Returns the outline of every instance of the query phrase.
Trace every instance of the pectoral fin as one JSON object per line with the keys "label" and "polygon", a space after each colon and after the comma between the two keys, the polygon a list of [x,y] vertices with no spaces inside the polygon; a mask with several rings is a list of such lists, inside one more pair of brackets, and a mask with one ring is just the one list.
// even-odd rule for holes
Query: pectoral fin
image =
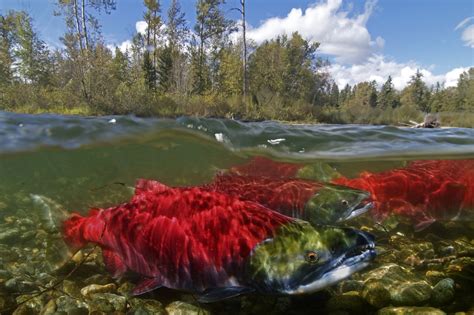
{"label": "pectoral fin", "polygon": [[140,295],[154,290],[160,287],[162,287],[162,281],[158,278],[147,278],[145,279],[144,279],[136,285],[132,292],[132,295]]}
{"label": "pectoral fin", "polygon": [[244,294],[250,293],[255,291],[255,289],[247,287],[236,286],[234,287],[229,287],[217,288],[207,289],[198,299],[199,302],[206,303],[210,303],[238,296]]}

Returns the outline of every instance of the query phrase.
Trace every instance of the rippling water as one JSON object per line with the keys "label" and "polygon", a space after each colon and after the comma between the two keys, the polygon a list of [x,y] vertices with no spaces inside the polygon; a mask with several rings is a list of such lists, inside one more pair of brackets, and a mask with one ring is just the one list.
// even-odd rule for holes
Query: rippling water
{"label": "rippling water", "polygon": [[455,128],[441,129],[412,129],[387,126],[343,125],[287,125],[276,122],[241,122],[230,120],[189,118],[183,117],[175,120],[146,118],[139,118],[131,116],[85,117],[50,115],[29,115],[0,112],[0,193],[9,200],[10,196],[30,193],[54,195],[69,208],[81,210],[94,204],[98,206],[117,201],[113,192],[117,190],[119,197],[123,192],[123,184],[132,186],[136,178],[155,178],[171,185],[193,185],[210,181],[216,172],[244,162],[254,155],[264,155],[280,160],[308,164],[325,162],[346,175],[351,175],[363,170],[379,170],[401,165],[408,159],[435,159],[474,158],[474,129]]}
{"label": "rippling water", "polygon": [[330,180],[335,172],[338,176],[355,177],[363,171],[375,173],[405,166],[412,160],[474,160],[474,129],[456,128],[430,129],[414,129],[389,126],[341,125],[289,125],[276,122],[242,122],[231,120],[183,117],[175,120],[167,119],[141,118],[130,116],[85,117],[53,115],[29,115],[0,112],[0,217],[17,216],[28,216],[31,210],[31,193],[51,197],[66,209],[84,213],[91,207],[104,207],[128,200],[132,193],[131,189],[137,178],[155,179],[172,186],[206,185],[219,172],[249,161],[255,156],[265,156],[276,161],[306,166],[309,171],[300,175],[314,180],[323,181]]}

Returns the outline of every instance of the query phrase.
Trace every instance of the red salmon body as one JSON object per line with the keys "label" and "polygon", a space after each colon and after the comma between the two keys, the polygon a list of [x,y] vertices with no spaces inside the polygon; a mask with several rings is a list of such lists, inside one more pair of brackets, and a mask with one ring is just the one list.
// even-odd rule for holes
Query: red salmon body
{"label": "red salmon body", "polygon": [[349,179],[344,177],[336,179],[334,183],[368,191],[375,204],[375,209],[378,219],[382,219],[392,213],[412,218],[418,223],[429,222],[434,220],[459,219],[471,217],[474,209],[474,160],[428,160],[412,162],[406,167],[378,173],[363,172],[358,178]]}
{"label": "red salmon body", "polygon": [[241,175],[249,175],[259,177],[286,178],[291,178],[296,177],[297,173],[304,165],[296,164],[292,163],[278,162],[262,156],[255,156],[248,162],[244,164],[232,167],[230,171],[233,173]]}
{"label": "red salmon body", "polygon": [[256,244],[272,236],[276,229],[292,219],[272,211],[256,203],[243,201],[231,196],[198,188],[171,188],[154,181],[140,180],[137,185],[135,195],[129,203],[106,209],[93,209],[87,218],[75,214],[64,223],[64,233],[66,241],[73,246],[80,247],[89,242],[98,244],[102,248],[106,267],[116,276],[120,276],[128,269],[145,277],[133,292],[137,294],[149,291],[160,286],[195,291],[201,291],[210,287],[238,285],[246,259]]}
{"label": "red salmon body", "polygon": [[306,204],[311,197],[320,189],[325,186],[324,184],[308,180],[300,179],[273,178],[271,177],[238,175],[233,173],[226,173],[228,174],[218,175],[211,184],[204,186],[207,189],[233,195],[245,200],[249,200],[257,202],[269,208],[280,212],[286,215],[294,217],[302,218],[303,216]]}

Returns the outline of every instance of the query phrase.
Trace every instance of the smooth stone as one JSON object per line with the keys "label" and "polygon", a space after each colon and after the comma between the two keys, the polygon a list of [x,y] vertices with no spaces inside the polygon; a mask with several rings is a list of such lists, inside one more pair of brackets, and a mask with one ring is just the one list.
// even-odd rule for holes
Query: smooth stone
{"label": "smooth stone", "polygon": [[86,297],[92,294],[97,293],[108,293],[113,292],[116,290],[116,286],[114,283],[110,283],[105,285],[93,284],[83,287],[80,291],[81,294]]}
{"label": "smooth stone", "polygon": [[88,296],[90,300],[88,303],[91,311],[98,311],[107,313],[114,312],[121,312],[125,311],[127,302],[126,298],[122,296],[110,293],[95,293]]}
{"label": "smooth stone", "polygon": [[18,306],[12,314],[13,315],[34,315],[38,314],[38,312],[30,308],[25,304],[20,304],[22,305]]}
{"label": "smooth stone", "polygon": [[65,313],[69,315],[88,315],[89,313],[88,305],[85,303],[80,301],[80,300],[72,298],[68,296],[62,296],[58,298],[57,298],[55,302],[56,302],[56,310],[58,313],[61,312]]}
{"label": "smooth stone", "polygon": [[432,290],[431,286],[425,282],[421,281],[420,282],[410,283],[406,283],[401,285],[397,288],[396,292],[391,294],[392,296],[392,300],[396,305],[413,306],[421,305],[429,300],[431,296]]}
{"label": "smooth stone", "polygon": [[362,290],[364,286],[363,282],[355,280],[347,280],[342,282],[341,282],[339,286],[341,292],[343,293],[351,291],[360,291]]}
{"label": "smooth stone", "polygon": [[166,312],[170,315],[210,315],[210,312],[204,309],[194,305],[180,301],[175,301],[166,306]]}
{"label": "smooth stone", "polygon": [[438,309],[431,307],[387,307],[380,309],[377,313],[377,315],[445,315],[446,313],[439,309]]}
{"label": "smooth stone", "polygon": [[23,233],[20,238],[23,240],[28,240],[32,239],[36,236],[36,232],[34,231],[28,231],[24,233]]}
{"label": "smooth stone", "polygon": [[377,308],[381,308],[386,306],[390,304],[391,299],[391,295],[389,291],[381,283],[373,281],[375,282],[369,282],[365,284],[361,294],[364,299],[371,305]]}
{"label": "smooth stone", "polygon": [[5,231],[0,233],[0,242],[7,241],[7,240],[16,239],[20,237],[20,230],[17,228],[10,228]]}
{"label": "smooth stone", "polygon": [[433,291],[431,297],[431,301],[434,305],[438,306],[442,305],[446,305],[453,301],[455,294],[455,284],[454,280],[450,278],[447,278],[440,281],[433,287]]}
{"label": "smooth stone", "polygon": [[166,312],[161,302],[157,301],[158,300],[146,299],[133,298],[128,301],[131,307],[127,314],[136,315],[151,315],[155,314],[160,315],[165,315]]}
{"label": "smooth stone", "polygon": [[113,280],[110,276],[107,275],[97,274],[89,277],[84,280],[84,283],[88,285],[92,284],[105,285],[110,283],[114,281]]}
{"label": "smooth stone", "polygon": [[68,280],[63,280],[62,283],[63,291],[69,295],[73,297],[77,298],[81,297],[81,291],[77,285],[76,282]]}
{"label": "smooth stone", "polygon": [[16,310],[12,313],[15,314],[39,314],[46,303],[42,297],[43,296],[21,295],[17,297],[16,298],[16,302],[18,306]]}
{"label": "smooth stone", "polygon": [[41,311],[40,315],[52,315],[56,313],[56,309],[57,307],[54,299],[51,299],[43,308]]}
{"label": "smooth stone", "polygon": [[447,256],[454,255],[456,252],[455,246],[449,245],[447,246],[440,247],[438,251],[441,256]]}
{"label": "smooth stone", "polygon": [[425,274],[425,276],[430,283],[435,284],[446,277],[445,273],[440,271],[434,270],[428,270]]}
{"label": "smooth stone", "polygon": [[117,292],[124,296],[129,296],[131,292],[136,285],[130,282],[127,281],[123,283],[118,287]]}
{"label": "smooth stone", "polygon": [[11,278],[11,273],[6,270],[0,269],[0,279],[7,279]]}
{"label": "smooth stone", "polygon": [[17,292],[21,293],[35,290],[36,288],[35,284],[33,282],[25,281],[24,281],[18,278],[11,278],[4,283],[4,285],[7,290],[11,292]]}

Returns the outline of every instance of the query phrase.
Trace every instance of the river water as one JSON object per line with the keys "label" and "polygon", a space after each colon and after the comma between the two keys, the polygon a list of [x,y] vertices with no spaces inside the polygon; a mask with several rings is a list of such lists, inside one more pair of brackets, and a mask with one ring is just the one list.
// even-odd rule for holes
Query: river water
{"label": "river water", "polygon": [[[452,161],[453,165],[468,165],[474,161],[474,129],[455,128],[417,129],[388,126],[283,124],[278,122],[242,122],[231,120],[183,117],[176,119],[141,118],[129,116],[82,117],[54,115],[29,115],[0,112],[0,223],[0,312],[9,313],[15,310],[45,313],[46,308],[70,313],[74,310],[84,313],[96,310],[106,313],[110,311],[137,313],[146,308],[142,298],[130,298],[120,290],[126,281],[111,280],[104,268],[66,276],[52,272],[41,279],[39,267],[27,261],[42,250],[38,240],[43,230],[37,221],[41,215],[32,204],[31,195],[47,196],[66,209],[84,214],[92,207],[108,207],[129,200],[136,180],[140,178],[154,179],[170,186],[194,186],[209,183],[218,174],[262,156],[279,163],[298,165],[297,177],[325,183],[339,177],[356,178],[363,173],[378,174],[404,168],[424,160]],[[175,308],[196,308],[198,312],[251,314],[257,312],[284,313],[338,312],[343,313],[375,313],[383,308],[388,312],[397,307],[433,308],[427,311],[451,312],[472,310],[472,296],[474,252],[471,221],[456,222],[448,220],[437,222],[420,231],[413,228],[414,222],[391,216],[383,222],[373,220],[369,214],[347,224],[370,231],[378,237],[378,257],[368,270],[313,296],[292,298],[286,297],[264,298],[246,297],[238,302],[201,305],[188,296],[167,292],[146,296],[156,308],[151,313],[165,308],[171,314]],[[80,289],[90,284],[104,285],[112,282],[114,287],[94,300],[81,294]],[[47,290],[38,297],[34,293],[45,289],[46,283],[62,280],[61,290]],[[377,285],[387,288],[389,296],[382,290]],[[404,285],[409,292],[399,292]],[[75,288],[65,288],[65,283]]]}

